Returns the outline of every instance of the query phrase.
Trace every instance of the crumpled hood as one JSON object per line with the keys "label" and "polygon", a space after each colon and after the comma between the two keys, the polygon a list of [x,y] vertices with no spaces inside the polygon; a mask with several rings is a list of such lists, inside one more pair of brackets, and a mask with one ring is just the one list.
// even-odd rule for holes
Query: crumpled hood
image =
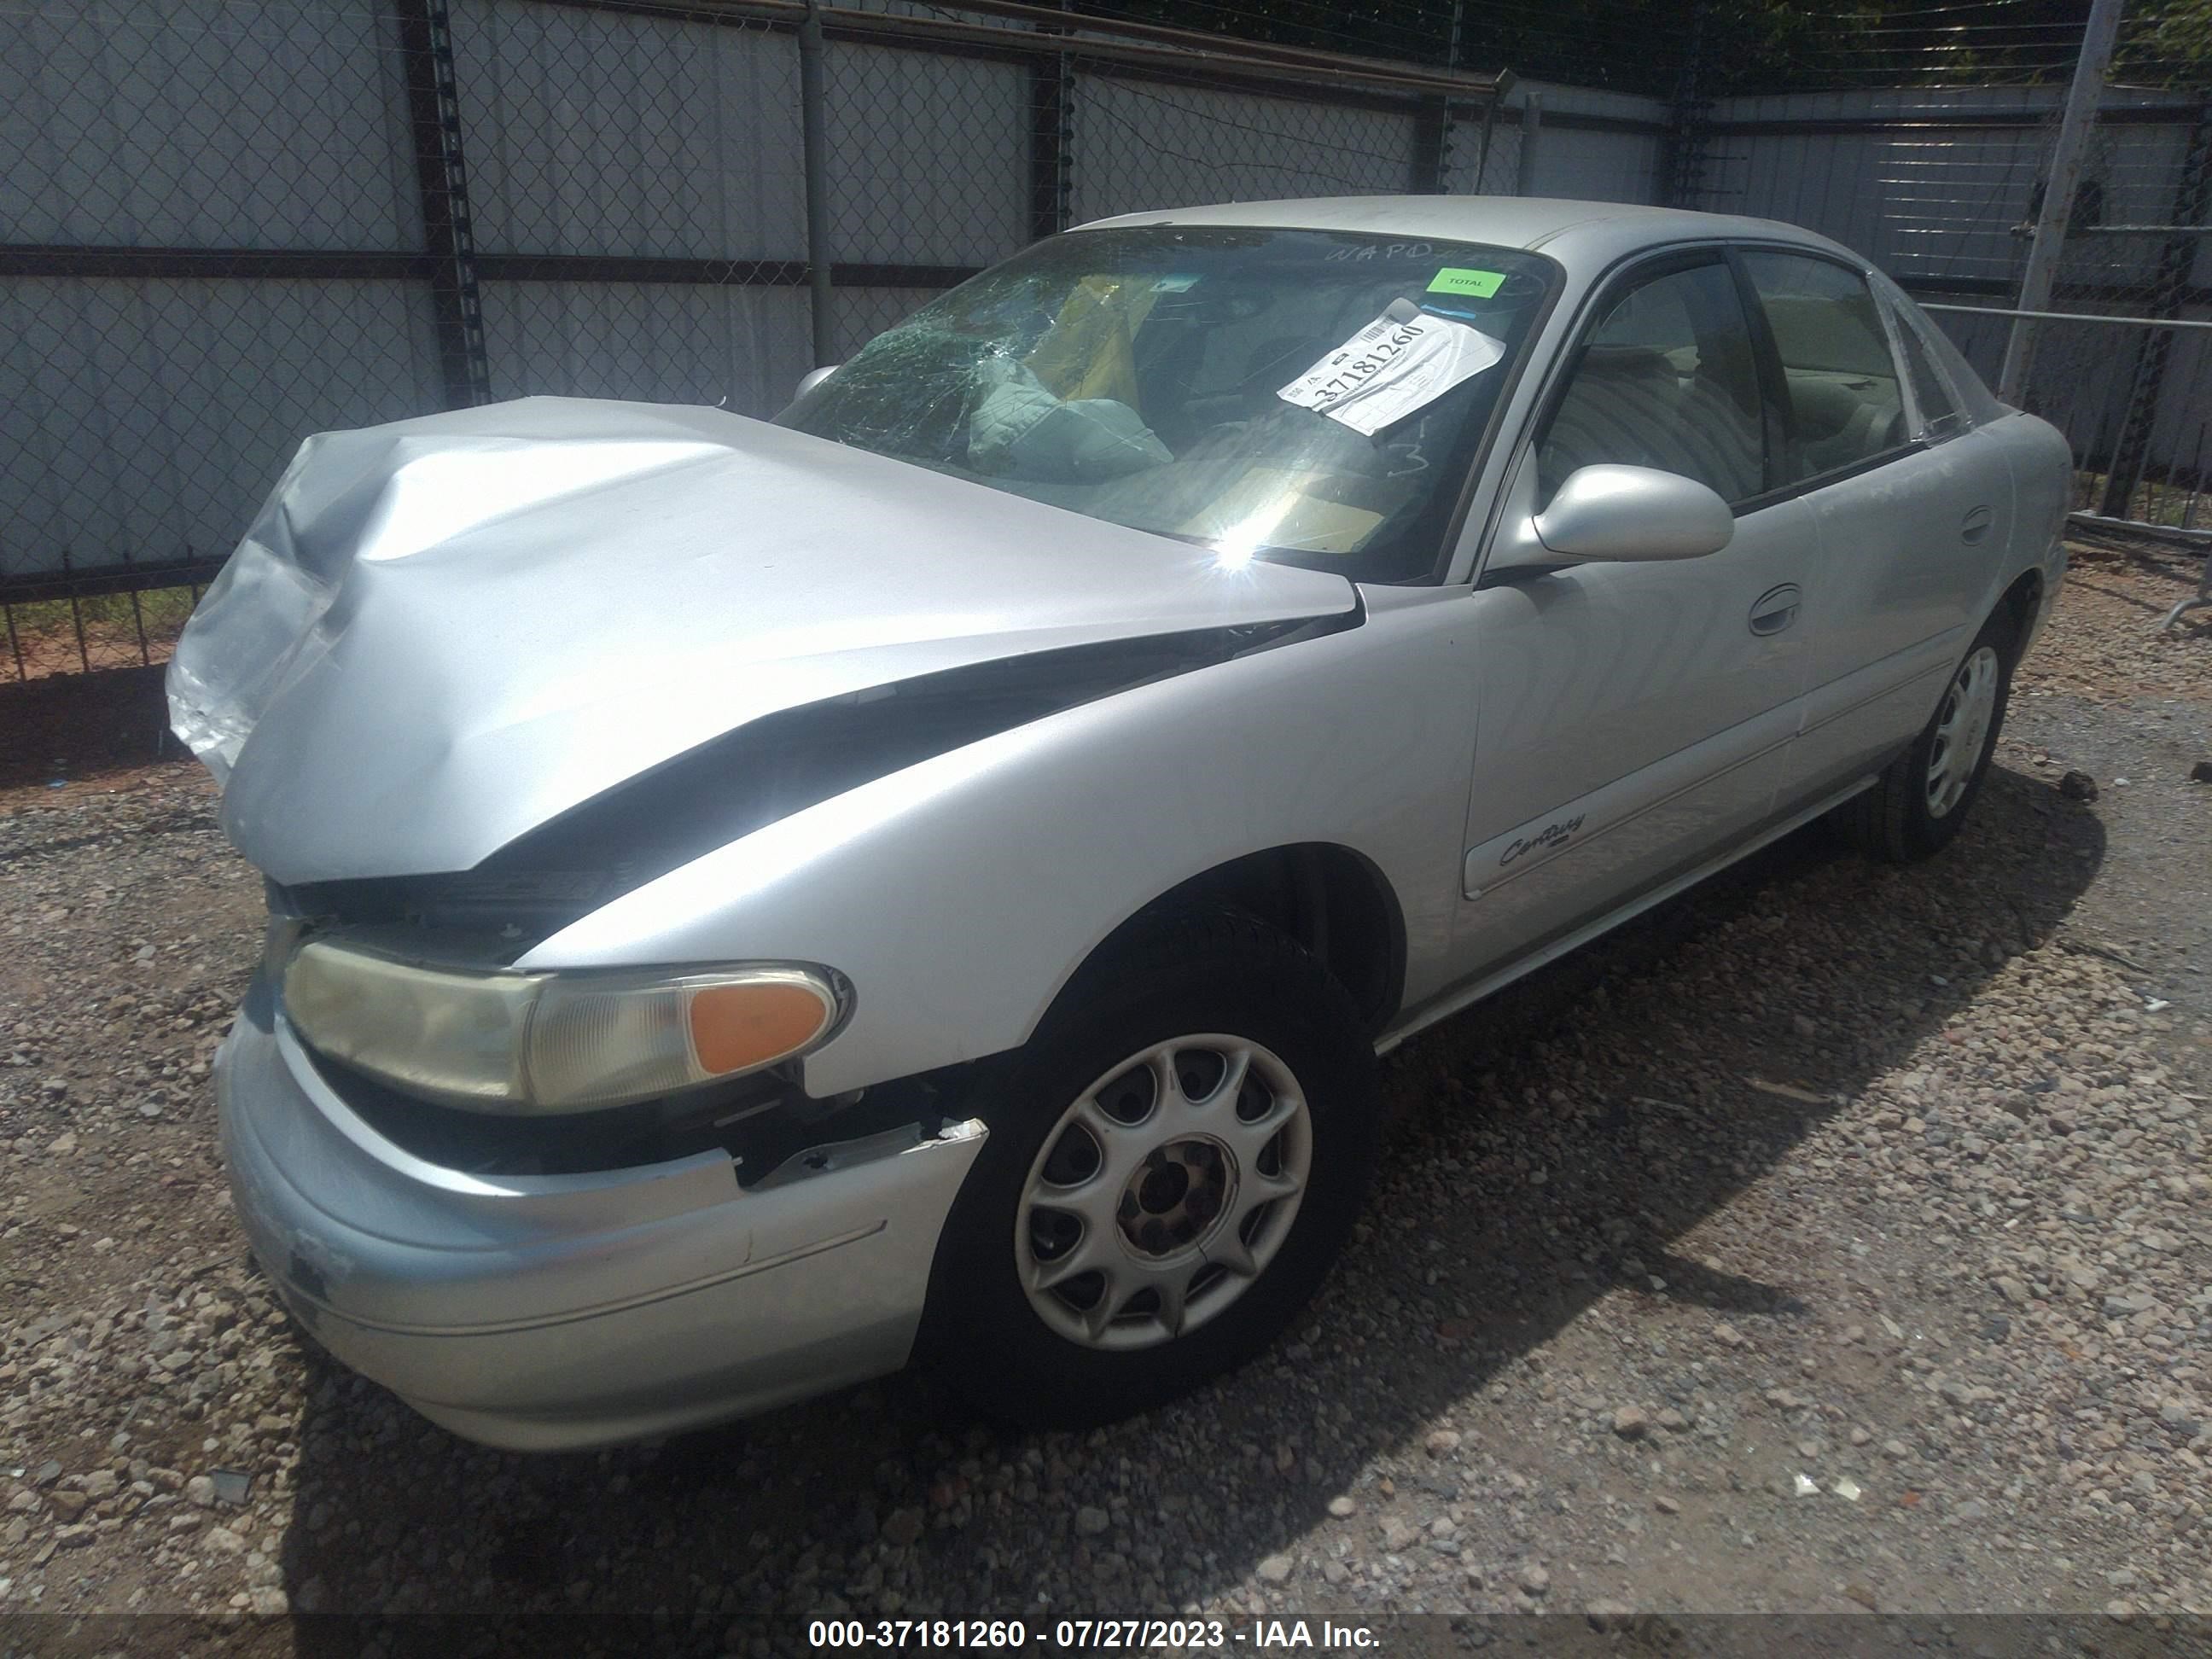
{"label": "crumpled hood", "polygon": [[1332,574],[1261,563],[1224,570],[1210,553],[719,410],[661,405],[537,398],[308,439],[182,635],[167,680],[174,729],[224,781],[223,824],[243,854],[280,883],[464,871],[534,826],[641,771],[766,714],[898,679],[1041,649],[1344,613],[1357,603],[1351,584]]}

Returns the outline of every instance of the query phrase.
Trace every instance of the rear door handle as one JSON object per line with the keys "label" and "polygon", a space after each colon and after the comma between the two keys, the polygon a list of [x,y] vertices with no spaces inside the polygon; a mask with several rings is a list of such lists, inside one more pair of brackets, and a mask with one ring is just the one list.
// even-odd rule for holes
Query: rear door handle
{"label": "rear door handle", "polygon": [[1802,603],[1801,590],[1796,584],[1782,584],[1761,595],[1752,608],[1749,618],[1749,629],[1754,635],[1763,636],[1777,635],[1789,629],[1797,618]]}
{"label": "rear door handle", "polygon": [[1971,544],[1980,541],[1990,532],[1994,520],[1993,508],[1985,505],[1973,507],[1965,516],[1961,523],[1960,534],[1962,541]]}

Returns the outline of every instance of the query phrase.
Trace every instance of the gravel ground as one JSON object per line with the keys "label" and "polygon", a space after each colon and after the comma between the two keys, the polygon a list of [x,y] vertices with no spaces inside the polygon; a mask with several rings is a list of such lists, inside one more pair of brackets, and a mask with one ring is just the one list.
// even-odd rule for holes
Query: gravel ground
{"label": "gravel ground", "polygon": [[[2212,1089],[2212,788],[2187,776],[2212,754],[2212,621],[2148,632],[2194,570],[2084,554],[2040,656],[2022,675],[1998,766],[1962,842],[1929,866],[1877,870],[1810,830],[1395,1055],[1387,1164],[1347,1261],[1292,1336],[1258,1364],[1181,1405],[1089,1436],[1006,1434],[977,1424],[931,1378],[907,1376],[708,1435],[591,1456],[517,1458],[464,1445],[319,1357],[245,1256],[220,1181],[206,1066],[258,947],[258,884],[221,842],[198,772],[172,762],[0,793],[0,1611],[647,1610],[699,1649],[770,1645],[737,1620],[751,1612],[1044,1617],[1187,1611],[2211,1610],[2212,1275],[2207,1130]],[[253,1626],[256,1650],[289,1651],[313,1626]],[[2053,787],[2070,769],[2097,781],[2094,804]]]}

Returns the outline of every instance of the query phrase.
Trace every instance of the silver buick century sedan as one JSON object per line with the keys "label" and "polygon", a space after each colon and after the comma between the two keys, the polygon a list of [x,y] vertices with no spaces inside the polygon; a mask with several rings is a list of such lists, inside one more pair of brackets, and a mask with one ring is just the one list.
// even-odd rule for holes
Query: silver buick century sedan
{"label": "silver buick century sedan", "polygon": [[2002,404],[1899,289],[1844,247],[1786,225],[1604,204],[1425,197],[1252,204],[1127,215],[1051,239],[966,283],[806,385],[772,424],[708,409],[536,398],[309,439],[184,635],[168,682],[176,729],[222,781],[226,832],[268,882],[264,961],[218,1063],[221,1122],[240,1218],[295,1315],[333,1353],[460,1435],[508,1448],[574,1448],[684,1429],[933,1358],[991,1414],[1074,1425],[1148,1407],[1249,1358],[1308,1301],[1345,1242],[1377,1154],[1376,1054],[1800,824],[1832,812],[1879,859],[1929,856],[1955,836],[1988,768],[2012,672],[2058,592],[2070,459],[2051,427]]}

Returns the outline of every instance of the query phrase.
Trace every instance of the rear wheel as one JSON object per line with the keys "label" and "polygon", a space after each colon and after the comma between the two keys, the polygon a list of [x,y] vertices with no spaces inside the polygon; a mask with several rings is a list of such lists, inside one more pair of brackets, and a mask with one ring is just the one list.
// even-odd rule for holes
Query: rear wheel
{"label": "rear wheel", "polygon": [[1244,917],[1211,915],[1148,926],[1080,975],[988,1100],[976,1103],[992,1133],[950,1218],[933,1270],[924,1343],[954,1383],[990,1414],[1038,1425],[1085,1426],[1147,1408],[1243,1362],[1263,1348],[1308,1300],[1340,1249],[1373,1164],[1377,1134],[1372,1051],[1345,989],[1295,942]]}
{"label": "rear wheel", "polygon": [[1955,671],[1929,722],[1914,743],[1885,769],[1876,785],[1844,808],[1844,822],[1862,850],[1891,862],[1908,862],[1934,855],[1954,838],[1984,781],[2006,712],[2017,635],[2002,612],[1986,623]]}

